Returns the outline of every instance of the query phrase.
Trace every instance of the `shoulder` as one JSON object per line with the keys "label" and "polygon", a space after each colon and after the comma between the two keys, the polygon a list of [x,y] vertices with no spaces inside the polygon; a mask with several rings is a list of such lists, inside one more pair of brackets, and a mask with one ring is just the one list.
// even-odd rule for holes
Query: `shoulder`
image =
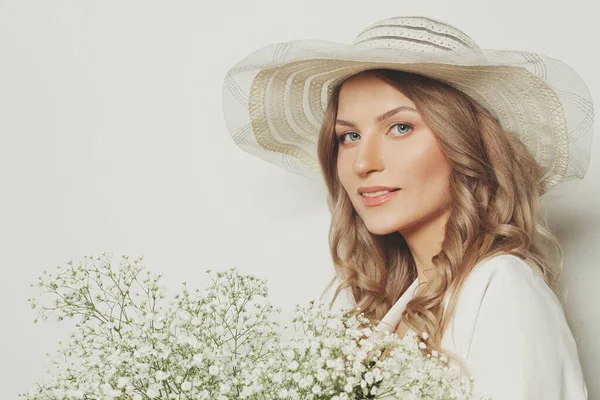
{"label": "shoulder", "polygon": [[472,304],[475,300],[482,300],[491,296],[515,297],[507,295],[518,293],[529,293],[536,292],[543,296],[553,297],[558,301],[552,290],[548,287],[543,278],[537,270],[533,268],[530,262],[511,254],[502,253],[502,254],[495,255],[481,261],[473,268],[459,289],[459,299],[469,298],[461,302],[467,301]]}
{"label": "shoulder", "polygon": [[503,330],[511,326],[520,326],[523,330],[529,326],[536,330],[545,327],[549,329],[556,323],[561,324],[564,316],[562,307],[557,297],[538,272],[526,261],[514,255],[504,253],[487,258],[476,265],[470,273],[459,290],[456,306],[447,332],[449,345],[464,356],[468,355],[476,328],[486,328]]}
{"label": "shoulder", "polygon": [[484,282],[487,284],[502,284],[520,282],[524,280],[534,280],[542,277],[537,274],[529,263],[517,256],[503,253],[488,258],[478,263],[473,269],[469,275],[465,284],[480,284]]}
{"label": "shoulder", "polygon": [[559,300],[540,274],[525,260],[513,255],[501,254],[490,258],[476,265],[463,284],[453,317],[442,341],[442,346],[459,354],[466,363],[481,392],[492,394],[492,398],[528,399],[533,398],[556,399],[585,399],[586,389],[578,356],[578,350]]}
{"label": "shoulder", "polygon": [[473,269],[463,284],[461,293],[470,298],[470,303],[477,298],[481,302],[501,297],[506,304],[529,300],[537,300],[550,303],[547,305],[562,307],[558,299],[552,290],[546,283],[540,273],[529,260],[525,260],[515,255],[502,253],[488,258],[478,263]]}

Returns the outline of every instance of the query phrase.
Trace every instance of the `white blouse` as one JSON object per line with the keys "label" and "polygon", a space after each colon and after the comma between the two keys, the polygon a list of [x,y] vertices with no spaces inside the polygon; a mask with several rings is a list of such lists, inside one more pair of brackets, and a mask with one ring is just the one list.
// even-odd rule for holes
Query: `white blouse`
{"label": "white blouse", "polygon": [[[587,388],[585,383],[576,345],[559,300],[544,281],[542,276],[524,260],[509,254],[499,254],[491,257],[477,264],[465,281],[459,295],[454,315],[442,339],[441,347],[460,356],[474,380],[472,388],[476,392],[488,395],[494,400],[583,400],[588,398]],[[386,314],[379,325],[389,331],[395,331],[407,303],[411,300],[418,284],[418,277]],[[451,358],[450,364],[458,366]],[[445,307],[449,299],[447,295]]]}

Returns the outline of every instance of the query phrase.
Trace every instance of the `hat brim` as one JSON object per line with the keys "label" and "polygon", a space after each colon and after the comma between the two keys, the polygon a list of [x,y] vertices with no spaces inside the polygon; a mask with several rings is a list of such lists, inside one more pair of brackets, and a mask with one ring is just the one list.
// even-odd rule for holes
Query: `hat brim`
{"label": "hat brim", "polygon": [[497,117],[504,128],[519,135],[526,146],[535,156],[544,173],[540,187],[546,192],[563,180],[582,178],[587,168],[593,124],[593,107],[588,89],[577,73],[564,63],[541,54],[517,51],[476,49],[472,50],[429,52],[417,52],[393,48],[365,48],[325,41],[300,40],[267,46],[255,51],[238,63],[226,75],[223,92],[223,107],[227,127],[235,142],[244,150],[269,162],[310,179],[320,179],[320,172],[316,151],[316,145],[325,110],[332,88],[352,75],[367,69],[386,68],[421,74],[447,83],[472,97]]}

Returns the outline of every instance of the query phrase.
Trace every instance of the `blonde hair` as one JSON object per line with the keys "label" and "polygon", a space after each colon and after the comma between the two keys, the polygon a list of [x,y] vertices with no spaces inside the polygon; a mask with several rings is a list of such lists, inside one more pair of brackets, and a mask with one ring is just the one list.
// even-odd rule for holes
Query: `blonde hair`
{"label": "blonde hair", "polygon": [[[456,360],[464,368],[462,361],[454,354],[441,348],[442,337],[454,312],[460,288],[473,267],[484,259],[500,253],[506,253],[530,260],[549,286],[557,295],[557,281],[562,269],[562,250],[556,238],[550,231],[540,209],[540,180],[542,172],[534,157],[515,134],[504,129],[492,114],[466,94],[443,82],[420,75],[394,70],[376,69],[361,72],[376,75],[399,90],[414,103],[424,122],[435,134],[452,169],[450,180],[450,214],[440,252],[431,259],[435,267],[432,277],[407,304],[401,320],[415,332],[429,332],[428,351],[435,350]],[[336,164],[338,147],[334,132],[341,82],[333,90],[327,107],[318,142],[318,157],[327,188],[327,203],[332,217],[329,234],[329,244],[336,275],[325,291],[339,278],[340,282],[330,303],[330,308],[342,289],[350,288],[355,306],[348,312],[355,314],[362,312],[371,322],[378,323],[417,277],[416,265],[402,234],[396,232],[386,235],[372,235],[355,211],[347,194],[338,179]],[[446,295],[450,296],[446,312],[443,302]]]}

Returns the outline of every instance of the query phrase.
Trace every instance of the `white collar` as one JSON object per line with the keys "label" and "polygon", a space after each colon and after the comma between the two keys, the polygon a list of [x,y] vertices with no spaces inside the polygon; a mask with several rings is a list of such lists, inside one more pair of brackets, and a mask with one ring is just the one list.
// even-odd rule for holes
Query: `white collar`
{"label": "white collar", "polygon": [[404,310],[407,303],[412,299],[418,285],[418,276],[404,293],[400,297],[387,313],[381,320],[378,325],[378,327],[381,327],[385,330],[391,332],[395,331],[401,319]]}

